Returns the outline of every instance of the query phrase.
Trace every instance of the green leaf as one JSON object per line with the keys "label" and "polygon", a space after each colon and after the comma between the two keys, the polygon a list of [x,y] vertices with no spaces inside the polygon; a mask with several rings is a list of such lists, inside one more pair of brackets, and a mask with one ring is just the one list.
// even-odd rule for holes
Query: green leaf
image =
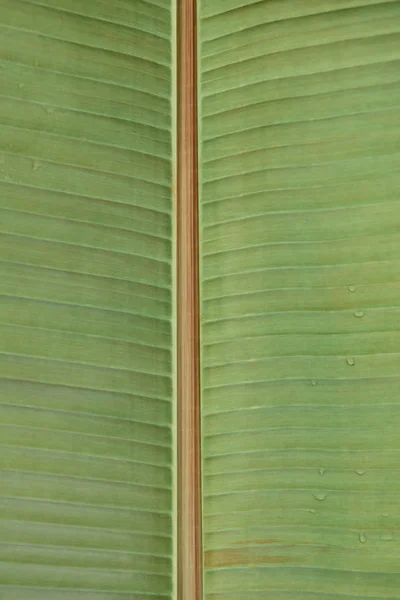
{"label": "green leaf", "polygon": [[400,589],[399,468],[400,271],[399,200],[400,97],[399,93],[400,3],[375,0],[311,1],[202,0],[200,4],[200,110],[202,357],[203,511],[205,566],[205,597],[209,600],[321,600],[398,598]]}
{"label": "green leaf", "polygon": [[5,600],[128,600],[165,600],[171,597],[173,541],[172,510],[173,496],[172,297],[172,204],[171,200],[172,34],[169,2],[45,0],[0,0],[0,67],[3,81],[0,104],[0,597]]}

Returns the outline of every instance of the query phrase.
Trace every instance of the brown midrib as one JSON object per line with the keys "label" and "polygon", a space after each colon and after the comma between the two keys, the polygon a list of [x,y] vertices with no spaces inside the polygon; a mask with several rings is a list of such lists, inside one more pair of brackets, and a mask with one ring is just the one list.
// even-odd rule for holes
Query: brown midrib
{"label": "brown midrib", "polygon": [[203,572],[202,564],[201,499],[200,417],[199,280],[198,158],[197,81],[197,51],[196,0],[179,0],[177,15],[177,81],[177,208],[176,212],[177,250],[177,361],[178,489],[178,600],[201,600]]}

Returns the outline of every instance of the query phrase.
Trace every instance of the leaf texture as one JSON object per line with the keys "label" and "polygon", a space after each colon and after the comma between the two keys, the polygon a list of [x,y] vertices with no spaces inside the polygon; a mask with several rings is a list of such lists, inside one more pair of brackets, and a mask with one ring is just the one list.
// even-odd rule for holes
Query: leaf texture
{"label": "leaf texture", "polygon": [[5,600],[164,600],[172,596],[172,376],[172,252],[171,195],[172,32],[170,0],[114,0],[0,0],[0,71],[3,79],[0,100],[0,462],[0,597]]}
{"label": "leaf texture", "polygon": [[399,221],[400,111],[400,2],[372,0],[291,0],[200,0],[200,104],[202,361],[203,461],[205,589],[206,600],[295,600],[400,599],[399,443],[400,341],[399,335],[400,253]]}

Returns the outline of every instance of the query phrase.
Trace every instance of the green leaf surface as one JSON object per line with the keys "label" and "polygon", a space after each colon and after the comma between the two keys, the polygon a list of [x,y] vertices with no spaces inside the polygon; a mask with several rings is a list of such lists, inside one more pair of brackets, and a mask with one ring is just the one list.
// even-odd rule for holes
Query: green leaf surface
{"label": "green leaf surface", "polygon": [[35,0],[0,0],[0,71],[2,75],[0,107],[0,598],[6,600],[161,600],[171,598],[173,571],[173,381],[172,199],[172,27],[169,1]]}
{"label": "green leaf surface", "polygon": [[200,1],[200,133],[203,505],[205,592],[206,600],[394,600],[400,598],[399,443],[400,340],[399,336],[400,258],[399,218],[400,78],[399,61],[400,3],[375,0],[308,1],[252,0]]}

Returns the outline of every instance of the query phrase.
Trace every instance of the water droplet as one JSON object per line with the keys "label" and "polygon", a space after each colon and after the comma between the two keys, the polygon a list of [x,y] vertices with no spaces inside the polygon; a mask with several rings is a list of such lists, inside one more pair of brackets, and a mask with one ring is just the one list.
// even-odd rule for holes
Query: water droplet
{"label": "water droplet", "polygon": [[32,170],[36,172],[42,167],[41,161],[35,160],[33,161]]}
{"label": "water droplet", "polygon": [[350,286],[348,286],[348,290],[351,292],[355,292],[356,291],[356,287],[352,285]]}
{"label": "water droplet", "polygon": [[392,533],[388,532],[384,532],[381,536],[381,540],[385,541],[389,541],[393,540],[393,536]]}
{"label": "water droplet", "polygon": [[356,468],[356,473],[361,476],[365,473],[365,470],[360,468],[358,468],[357,470]]}
{"label": "water droplet", "polygon": [[354,366],[355,364],[355,359],[353,358],[347,358],[346,361],[349,366]]}
{"label": "water droplet", "polygon": [[318,501],[323,501],[327,498],[327,494],[321,493],[315,493],[317,494],[313,494],[314,498]]}
{"label": "water droplet", "polygon": [[316,386],[317,385],[317,381],[316,380],[312,380],[311,382],[312,386]]}
{"label": "water droplet", "polygon": [[309,509],[309,512],[312,514],[316,514],[316,510],[314,509]]}
{"label": "water droplet", "polygon": [[391,515],[390,514],[386,512],[383,512],[382,514],[381,512],[381,516],[385,518],[387,518]]}
{"label": "water droplet", "polygon": [[367,539],[366,535],[364,533],[360,533],[359,538],[360,542],[364,544],[366,543]]}
{"label": "water droplet", "polygon": [[356,310],[354,313],[354,315],[355,317],[360,318],[364,316],[364,312],[361,310]]}
{"label": "water droplet", "polygon": [[319,471],[319,473],[321,476],[325,473],[326,469],[324,468],[320,468]]}

